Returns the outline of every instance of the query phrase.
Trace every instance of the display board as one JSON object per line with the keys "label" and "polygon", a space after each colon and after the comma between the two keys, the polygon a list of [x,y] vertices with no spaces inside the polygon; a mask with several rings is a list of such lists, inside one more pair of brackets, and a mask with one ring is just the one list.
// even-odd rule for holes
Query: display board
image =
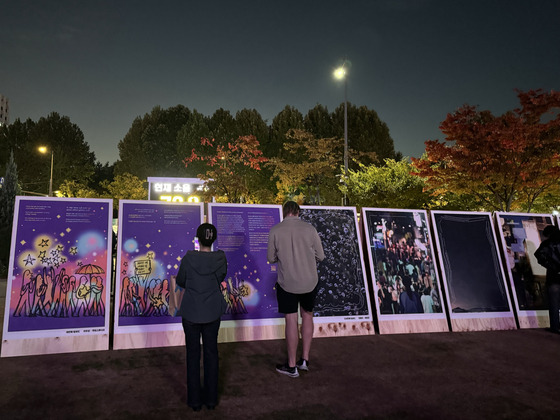
{"label": "display board", "polygon": [[354,207],[301,206],[300,219],[310,223],[316,228],[321,239],[325,254],[325,259],[318,264],[319,286],[314,314],[315,320],[315,330],[314,337],[374,334],[372,315],[359,231],[356,211]]}
{"label": "display board", "polygon": [[119,220],[115,300],[114,335],[113,348],[118,349],[171,346],[184,344],[184,334],[180,317],[171,316],[168,311],[169,299],[169,291],[175,286],[174,281],[182,258],[188,250],[195,250],[195,238],[197,229],[204,219],[203,204],[170,203],[151,201],[121,200],[119,204]]}
{"label": "display board", "polygon": [[228,263],[228,273],[222,285],[222,291],[228,305],[226,312],[223,316],[218,339],[223,342],[284,338],[284,316],[278,313],[275,286],[277,279],[276,265],[267,263],[267,247],[270,228],[281,221],[281,205],[261,205],[210,203],[208,207],[208,221],[215,225],[218,233],[213,249],[225,251]]}
{"label": "display board", "polygon": [[490,213],[431,211],[431,214],[441,270],[444,283],[452,331],[459,331],[510,329],[515,329],[516,325],[507,287],[501,259],[497,245],[497,240],[492,218]]}
{"label": "display board", "polygon": [[112,199],[95,199],[16,197],[15,203],[3,331],[2,357],[99,350],[107,350],[109,346],[109,323],[112,235],[111,231],[112,213]]}
{"label": "display board", "polygon": [[499,229],[502,248],[505,257],[507,270],[520,328],[530,328],[549,327],[549,321],[547,295],[545,286],[546,276],[546,269],[538,263],[534,253],[541,243],[542,239],[542,232],[546,226],[553,224],[553,219],[551,215],[527,213],[512,213],[496,212],[495,216]]}
{"label": "display board", "polygon": [[440,332],[449,330],[447,320],[445,305],[442,304],[441,286],[435,263],[427,213],[423,210],[381,209],[377,208],[362,208],[362,216],[368,250],[369,262],[375,296],[375,301],[380,333]]}

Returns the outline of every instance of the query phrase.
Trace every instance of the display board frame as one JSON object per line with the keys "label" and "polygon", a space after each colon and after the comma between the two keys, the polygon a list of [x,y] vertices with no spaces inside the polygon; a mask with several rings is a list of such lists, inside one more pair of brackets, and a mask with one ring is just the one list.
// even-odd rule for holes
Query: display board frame
{"label": "display board frame", "polygon": [[[270,264],[266,261],[268,234],[272,226],[282,221],[282,205],[264,204],[208,203],[207,212],[208,222],[215,225],[218,232],[217,239],[213,246],[214,250],[223,249],[228,260],[228,272],[222,286],[222,292],[227,296],[228,308],[222,318],[218,339],[219,342],[233,342],[284,338],[285,317],[277,312],[276,293],[275,285],[277,276],[275,264]],[[252,306],[250,300],[260,301],[265,299],[268,301],[269,310],[263,310],[264,314],[269,312],[270,316],[258,315],[257,306]],[[230,220],[223,219],[224,214],[229,214]],[[259,214],[268,220],[257,220]],[[245,239],[239,242],[240,237]],[[264,276],[264,281],[259,278]]]}
{"label": "display board frame", "polygon": [[[375,334],[371,304],[363,254],[361,233],[359,226],[356,207],[350,206],[312,206],[302,205],[300,213],[300,218],[311,223],[318,231],[325,253],[325,260],[318,265],[320,287],[317,297],[314,318],[314,337],[350,336],[357,335],[371,335]],[[347,273],[356,282],[353,286],[356,296],[360,302],[349,312],[362,312],[323,316],[321,293],[331,293],[335,296],[351,292],[351,288],[344,288],[336,285],[344,273],[328,274],[328,271],[344,269],[354,273]],[[323,227],[318,225],[319,215],[314,215],[316,224],[306,217],[306,212],[324,212],[332,218],[337,215],[339,220],[324,221]],[[354,266],[341,264],[327,268],[327,264],[332,263],[344,258],[342,251],[351,252],[354,259],[359,265]],[[350,212],[352,214],[341,216],[346,212]],[[343,218],[352,219],[344,222]],[[349,302],[351,307],[354,303]],[[328,284],[329,280],[332,286]]]}
{"label": "display board frame", "polygon": [[[549,327],[550,323],[546,299],[546,269],[538,264],[534,253],[541,243],[542,231],[546,225],[554,225],[554,217],[550,214],[523,213],[507,212],[495,212],[496,225],[498,230],[510,286],[520,328],[540,328]],[[512,250],[515,244],[508,245],[512,240],[516,241],[515,235],[518,230],[518,234],[523,241],[523,249]],[[536,305],[531,309],[528,300],[535,301],[540,298],[544,304]],[[504,228],[508,218],[511,224],[517,224],[522,223],[520,227]],[[537,218],[544,219],[537,222]],[[512,236],[505,236],[509,232]],[[538,228],[539,223],[543,228]],[[535,225],[532,230],[530,225]]]}
{"label": "display board frame", "polygon": [[[452,331],[473,331],[517,329],[516,325],[502,260],[499,250],[493,218],[491,212],[471,212],[432,210],[430,213],[441,273],[443,281],[450,322]],[[487,288],[496,287],[489,292],[500,295],[502,307],[497,311],[476,310],[481,308],[452,308],[457,299],[465,299],[465,293],[460,291],[458,286],[468,284],[465,278],[478,279],[480,274],[487,275],[489,270],[483,269],[483,263],[490,260],[490,269],[493,270],[495,284],[480,283]],[[458,245],[451,246],[449,239],[456,239],[459,235],[455,232],[449,237],[442,237],[443,233],[439,223],[445,221],[465,222],[463,233],[465,236],[469,234],[474,235],[475,231],[475,223],[484,222],[484,231],[481,237],[472,237],[480,242],[476,244],[470,243],[459,237],[459,244],[463,246],[461,252],[457,252]],[[460,253],[462,257],[473,255],[482,252],[489,251],[483,255],[484,259],[477,261],[463,261],[458,257]],[[478,271],[478,273],[469,272],[458,274],[461,269]],[[476,298],[482,298],[482,292],[474,294]],[[450,258],[448,253],[451,249],[453,254]],[[466,229],[466,223],[470,224],[470,229]]]}
{"label": "display board frame", "polygon": [[175,278],[182,258],[187,251],[195,249],[196,228],[204,221],[204,203],[170,203],[162,201],[134,200],[119,200],[119,213],[118,239],[115,288],[113,349],[122,349],[160,347],[184,345],[185,341],[181,318],[167,313],[169,290],[175,287]]}
{"label": "display board frame", "polygon": [[[432,238],[427,211],[423,210],[364,207],[362,211],[362,221],[364,228],[374,298],[380,334],[403,333],[448,332],[447,311],[443,299],[441,283],[436,265]],[[433,289],[435,293],[427,294],[433,303],[434,313],[401,313],[399,304],[402,282],[402,277],[406,274],[416,278],[414,282],[428,293]],[[413,257],[417,264],[410,264],[412,272],[407,271],[408,263],[397,254],[411,250],[414,255],[407,255],[408,262],[413,263]],[[378,301],[380,293],[383,302]],[[386,299],[391,299],[390,305]],[[416,290],[411,293],[420,292]]]}
{"label": "display board frame", "polygon": [[3,329],[2,357],[103,350],[108,350],[110,326],[110,298],[112,263],[112,199],[96,199],[17,196],[15,200]]}

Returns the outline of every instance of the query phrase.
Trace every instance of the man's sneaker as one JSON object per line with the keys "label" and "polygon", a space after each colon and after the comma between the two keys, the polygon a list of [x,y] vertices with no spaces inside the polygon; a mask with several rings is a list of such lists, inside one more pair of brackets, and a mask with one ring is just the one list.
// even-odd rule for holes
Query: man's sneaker
{"label": "man's sneaker", "polygon": [[287,363],[283,364],[278,364],[276,367],[276,371],[280,373],[288,376],[294,378],[299,377],[299,373],[297,367],[289,367]]}
{"label": "man's sneaker", "polygon": [[297,361],[296,366],[299,369],[304,371],[308,371],[309,369],[309,362],[306,360],[302,358]]}

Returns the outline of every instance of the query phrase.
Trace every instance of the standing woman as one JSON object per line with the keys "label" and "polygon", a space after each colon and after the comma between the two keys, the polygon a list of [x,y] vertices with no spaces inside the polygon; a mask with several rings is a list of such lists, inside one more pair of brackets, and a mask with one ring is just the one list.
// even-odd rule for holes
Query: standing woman
{"label": "standing woman", "polygon": [[[221,317],[224,312],[226,304],[220,289],[220,284],[227,274],[227,262],[225,254],[222,250],[212,251],[211,247],[217,236],[216,228],[212,224],[204,223],[197,228],[197,236],[200,246],[200,251],[188,251],[182,259],[176,280],[177,284],[185,289],[179,312],[181,316],[186,340],[187,386],[187,404],[195,411],[199,411],[204,403],[210,409],[214,409],[218,401],[218,349],[217,340]],[[202,395],[200,375],[200,364],[201,352],[200,339],[201,335],[203,344],[204,386],[205,395]]]}

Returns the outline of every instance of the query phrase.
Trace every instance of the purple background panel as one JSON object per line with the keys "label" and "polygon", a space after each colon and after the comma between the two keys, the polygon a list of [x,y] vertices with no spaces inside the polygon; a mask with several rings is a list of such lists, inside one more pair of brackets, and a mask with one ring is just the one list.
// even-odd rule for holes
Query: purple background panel
{"label": "purple background panel", "polygon": [[171,204],[156,202],[135,202],[121,202],[119,241],[120,263],[116,276],[118,284],[116,297],[119,301],[117,316],[119,326],[129,326],[180,323],[180,318],[169,315],[168,310],[170,276],[176,275],[182,258],[188,250],[193,250],[196,231],[201,222],[201,205]]}
{"label": "purple background panel", "polygon": [[240,205],[236,206],[211,204],[211,221],[217,227],[218,236],[213,248],[225,251],[228,262],[228,272],[225,280],[222,284],[222,291],[228,303],[227,311],[221,320],[240,320],[278,318],[282,316],[277,309],[275,286],[277,280],[276,265],[272,265],[267,262],[267,248],[269,232],[272,226],[280,222],[280,208],[254,205]]}
{"label": "purple background panel", "polygon": [[108,283],[111,277],[108,255],[109,242],[108,233],[110,229],[109,214],[112,210],[110,203],[105,201],[70,199],[18,199],[16,210],[17,222],[12,251],[11,284],[8,327],[8,332],[93,328],[99,327],[101,332],[105,326],[105,316],[108,306],[106,299]]}

